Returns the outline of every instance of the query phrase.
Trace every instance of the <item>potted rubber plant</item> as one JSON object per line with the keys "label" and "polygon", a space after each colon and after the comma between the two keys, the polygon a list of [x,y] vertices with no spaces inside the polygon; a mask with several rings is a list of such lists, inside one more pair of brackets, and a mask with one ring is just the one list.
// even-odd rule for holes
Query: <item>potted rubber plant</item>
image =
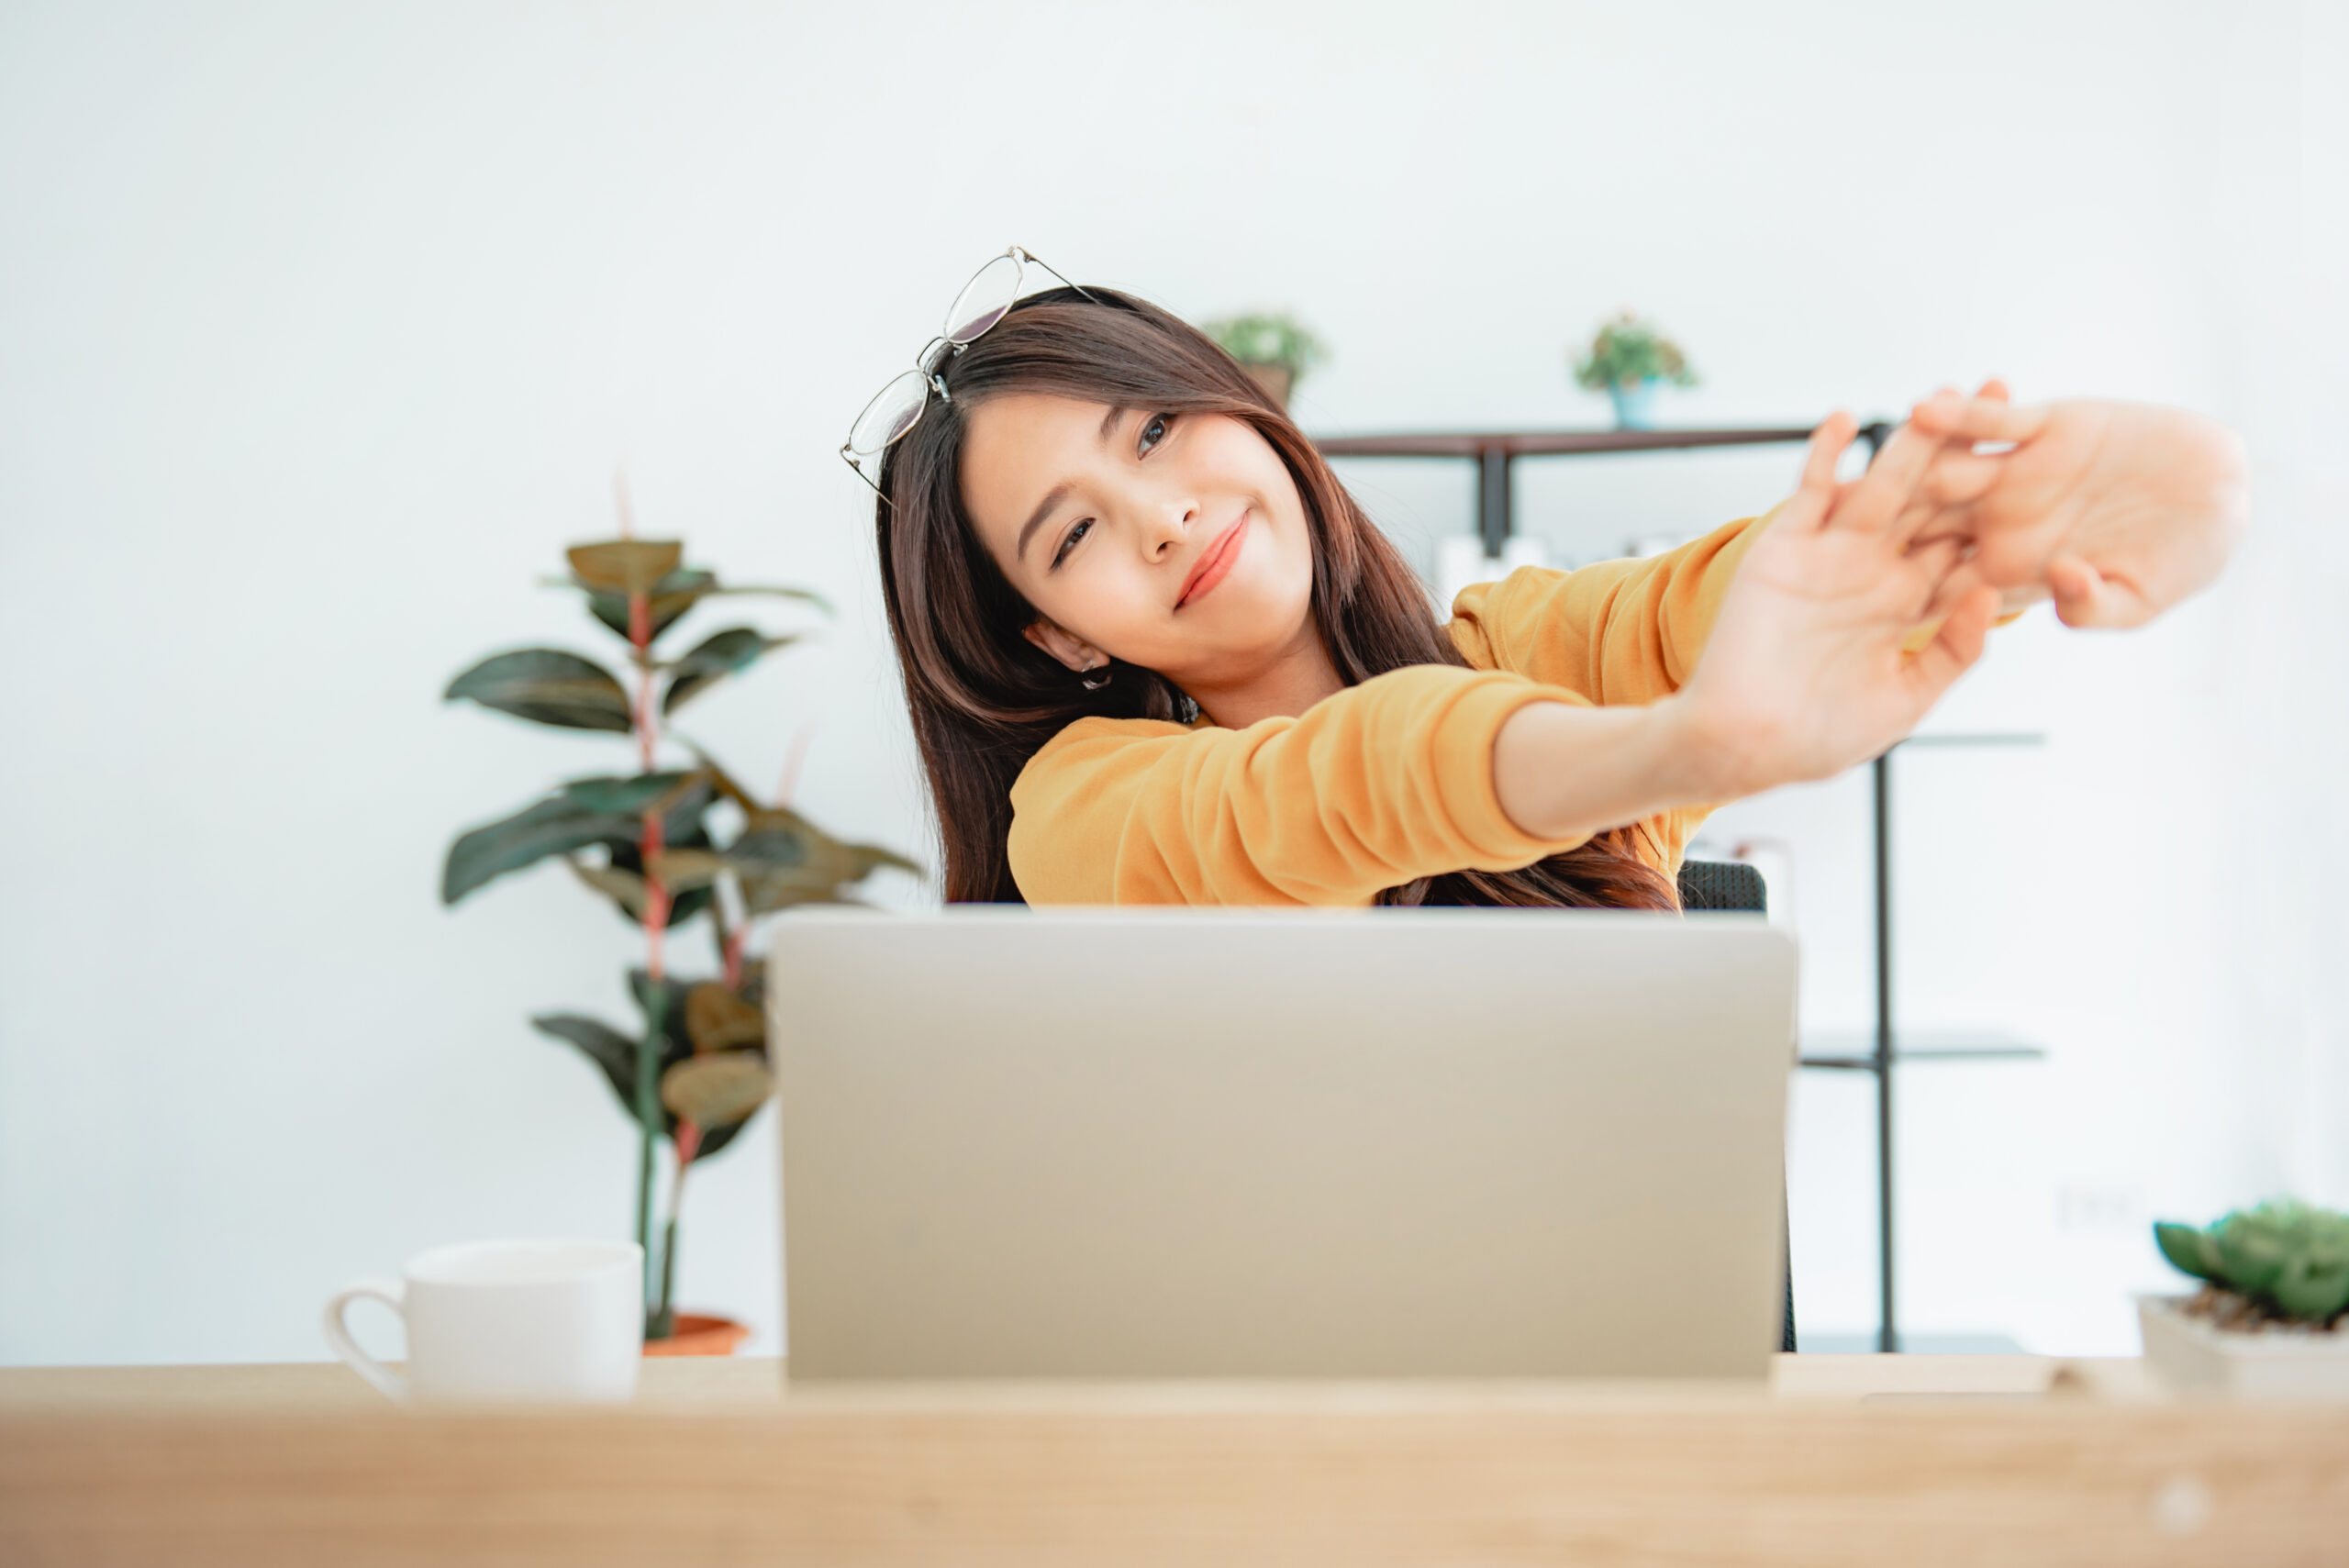
{"label": "potted rubber plant", "polygon": [[1691,388],[1699,381],[1680,346],[1627,308],[1603,323],[1572,366],[1575,379],[1585,390],[1607,392],[1613,403],[1618,428],[1625,429],[1653,428],[1655,391],[1663,384]]}
{"label": "potted rubber plant", "polygon": [[1286,313],[1259,313],[1221,317],[1205,324],[1203,330],[1230,355],[1284,411],[1297,384],[1307,373],[1327,360],[1326,347],[1312,332]]}
{"label": "potted rubber plant", "polygon": [[[681,542],[621,537],[572,547],[560,585],[581,595],[591,621],[622,644],[619,670],[568,650],[537,646],[496,653],[458,674],[443,695],[541,726],[626,740],[633,768],[572,777],[518,810],[462,832],[448,847],[440,895],[451,906],[498,879],[554,859],[641,933],[642,959],[627,975],[640,1018],[625,1029],[584,1015],[551,1011],[529,1020],[542,1033],[574,1047],[602,1077],[639,1131],[634,1233],[645,1254],[646,1353],[729,1353],[750,1330],[725,1318],[678,1313],[674,1304],[679,1212],[689,1170],[729,1146],[769,1097],[763,963],[751,956],[753,927],[764,917],[799,903],[855,901],[853,889],[883,866],[919,873],[914,862],[882,847],[840,842],[782,801],[762,801],[673,727],[679,713],[708,690],[799,639],[745,624],[722,627],[674,653],[662,640],[697,606],[749,595],[829,613],[823,599],[804,588],[738,586],[685,562]],[[697,920],[708,929],[715,972],[695,978],[672,973],[670,938]],[[670,1173],[666,1222],[655,1219],[656,1157],[665,1142]]]}
{"label": "potted rubber plant", "polygon": [[2193,1296],[2141,1296],[2138,1303],[2146,1359],[2165,1380],[2183,1387],[2219,1390],[2266,1397],[2349,1397],[2349,1215],[2286,1199],[2230,1214],[2204,1229],[2167,1220],[2154,1224],[2154,1240],[2168,1262],[2201,1284]]}

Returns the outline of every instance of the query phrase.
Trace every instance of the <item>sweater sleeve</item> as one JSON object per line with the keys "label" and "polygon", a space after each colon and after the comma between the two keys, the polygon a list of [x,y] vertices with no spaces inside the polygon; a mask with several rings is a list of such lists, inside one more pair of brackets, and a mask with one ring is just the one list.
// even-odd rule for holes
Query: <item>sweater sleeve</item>
{"label": "sweater sleeve", "polygon": [[1377,676],[1317,703],[1301,717],[1269,718],[1238,730],[1140,720],[1079,719],[1031,758],[1014,785],[1008,857],[1021,895],[1033,904],[1367,905],[1380,891],[1426,874],[1518,868],[1584,841],[1542,840],[1522,832],[1503,811],[1493,784],[1493,745],[1507,717],[1534,701],[1582,702],[1576,694],[1505,673],[1423,664]]}
{"label": "sweater sleeve", "polygon": [[1464,654],[1477,667],[1508,671],[1577,693],[1595,705],[1647,704],[1675,692],[1695,669],[1725,595],[1753,540],[1766,525],[1767,517],[1733,521],[1688,544],[1655,557],[1604,562],[1570,572],[1525,566],[1499,581],[1469,586],[1457,596],[1449,631]]}

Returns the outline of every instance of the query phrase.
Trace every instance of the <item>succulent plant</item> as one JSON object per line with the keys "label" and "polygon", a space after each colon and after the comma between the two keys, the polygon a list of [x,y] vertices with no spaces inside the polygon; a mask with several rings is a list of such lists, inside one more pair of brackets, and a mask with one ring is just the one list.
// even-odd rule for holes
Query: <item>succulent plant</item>
{"label": "succulent plant", "polygon": [[2349,1215],[2285,1199],[2234,1212],[2203,1230],[2177,1222],[2155,1222],[2154,1238],[2165,1257],[2178,1270],[2269,1307],[2278,1317],[2301,1322],[2327,1322],[2349,1308]]}
{"label": "succulent plant", "polygon": [[1577,384],[1589,391],[1602,391],[1614,386],[1635,386],[1645,381],[1658,381],[1683,387],[1697,385],[1698,378],[1678,345],[1626,307],[1598,328],[1587,348],[1573,367]]}

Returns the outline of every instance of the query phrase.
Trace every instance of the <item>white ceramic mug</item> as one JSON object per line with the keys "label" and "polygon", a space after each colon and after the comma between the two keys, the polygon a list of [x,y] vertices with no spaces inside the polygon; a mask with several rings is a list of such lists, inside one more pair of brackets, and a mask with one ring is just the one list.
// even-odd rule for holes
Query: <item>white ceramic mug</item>
{"label": "white ceramic mug", "polygon": [[[642,1251],[635,1243],[601,1240],[503,1240],[454,1245],[426,1251],[406,1262],[403,1281],[362,1280],[338,1293],[326,1307],[323,1328],[331,1349],[367,1381],[393,1400],[626,1402],[634,1392],[642,1350]],[[363,1296],[381,1301],[402,1316],[407,1340],[406,1377],[373,1360],[352,1340],[344,1319],[349,1304]]]}

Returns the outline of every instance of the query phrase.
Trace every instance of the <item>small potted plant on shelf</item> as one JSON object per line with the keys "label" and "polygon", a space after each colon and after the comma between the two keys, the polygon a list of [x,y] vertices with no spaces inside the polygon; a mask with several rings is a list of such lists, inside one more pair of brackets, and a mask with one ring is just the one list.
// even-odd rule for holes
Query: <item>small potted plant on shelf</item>
{"label": "small potted plant on shelf", "polygon": [[1679,346],[1627,308],[1602,324],[1572,369],[1577,384],[1589,391],[1607,391],[1613,402],[1618,428],[1627,429],[1653,428],[1654,395],[1659,384],[1691,387],[1699,381]]}
{"label": "small potted plant on shelf", "polygon": [[2191,1296],[2147,1296],[2138,1299],[2147,1362],[2172,1385],[2270,1397],[2349,1397],[2349,1330],[2342,1327],[2349,1304],[2349,1216],[2286,1199],[2230,1214],[2206,1229],[2167,1221],[2154,1225],[2155,1242],[2170,1263],[2203,1284]]}
{"label": "small potted plant on shelf", "polygon": [[1297,383],[1311,369],[1327,360],[1327,351],[1321,341],[1292,317],[1283,313],[1262,313],[1224,317],[1206,323],[1203,330],[1235,359],[1284,411]]}
{"label": "small potted plant on shelf", "polygon": [[[581,884],[642,931],[644,961],[627,974],[641,1023],[627,1030],[582,1015],[551,1012],[530,1019],[539,1031],[575,1047],[599,1072],[639,1131],[634,1235],[644,1251],[647,1354],[726,1354],[750,1332],[744,1324],[675,1310],[679,1207],[690,1167],[729,1146],[769,1096],[763,963],[749,955],[752,926],[764,916],[797,903],[855,901],[850,890],[884,865],[918,873],[913,862],[883,848],[837,841],[781,801],[763,803],[669,726],[681,709],[717,684],[798,639],[742,624],[714,631],[680,654],[663,651],[659,639],[698,605],[737,595],[766,595],[823,611],[825,602],[807,589],[723,584],[711,570],[685,565],[681,543],[624,537],[573,547],[561,585],[582,595],[591,618],[624,642],[628,677],[568,650],[528,648],[494,655],[459,674],[444,694],[547,727],[629,738],[635,772],[573,778],[518,811],[462,833],[449,846],[440,898],[452,906],[498,877],[560,857]],[[717,973],[694,980],[670,973],[668,936],[698,917],[709,927]],[[654,1222],[656,1152],[665,1140],[671,1167],[666,1223]]]}

